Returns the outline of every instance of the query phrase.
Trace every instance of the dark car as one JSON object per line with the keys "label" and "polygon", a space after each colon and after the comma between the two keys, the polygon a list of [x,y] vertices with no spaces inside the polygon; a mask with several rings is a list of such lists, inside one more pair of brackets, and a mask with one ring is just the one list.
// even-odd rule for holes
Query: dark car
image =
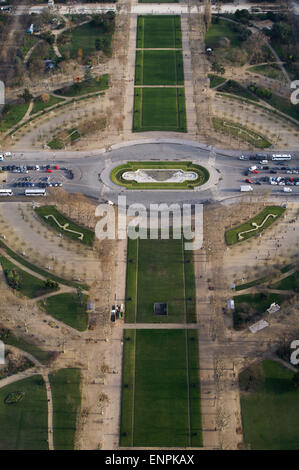
{"label": "dark car", "polygon": [[277,174],[277,171],[275,170],[271,170],[270,173],[273,174]]}

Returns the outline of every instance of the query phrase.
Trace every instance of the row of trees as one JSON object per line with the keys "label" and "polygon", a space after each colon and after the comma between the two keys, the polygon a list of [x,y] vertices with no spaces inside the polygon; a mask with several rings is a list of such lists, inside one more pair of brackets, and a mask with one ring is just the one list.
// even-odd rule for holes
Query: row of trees
{"label": "row of trees", "polygon": [[236,33],[237,33],[237,37],[239,41],[245,41],[250,37],[252,33],[251,30],[244,26],[240,24],[233,23],[229,23],[229,25],[230,29]]}

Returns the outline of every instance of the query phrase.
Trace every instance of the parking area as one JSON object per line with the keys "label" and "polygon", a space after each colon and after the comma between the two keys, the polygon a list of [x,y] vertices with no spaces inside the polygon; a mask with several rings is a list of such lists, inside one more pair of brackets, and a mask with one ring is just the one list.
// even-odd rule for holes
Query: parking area
{"label": "parking area", "polygon": [[299,188],[299,169],[298,162],[294,161],[262,161],[256,162],[250,161],[248,168],[244,170],[244,182],[254,185],[266,185],[287,187],[289,188],[280,188],[285,192],[292,192],[293,188],[297,192]]}
{"label": "parking area", "polygon": [[2,183],[1,185],[2,189],[8,189],[12,190],[13,195],[19,196],[24,194],[24,190],[34,188],[41,189],[60,187],[68,180],[72,180],[74,176],[71,169],[64,167],[60,167],[57,165],[29,165],[22,164],[18,165],[14,164],[12,165],[2,164],[0,168],[2,171]]}

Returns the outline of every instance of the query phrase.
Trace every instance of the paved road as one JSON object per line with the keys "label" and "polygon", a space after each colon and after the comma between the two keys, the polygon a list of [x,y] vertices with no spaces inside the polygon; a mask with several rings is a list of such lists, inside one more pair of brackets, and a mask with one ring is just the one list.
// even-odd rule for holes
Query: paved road
{"label": "paved road", "polygon": [[[105,153],[101,151],[85,152],[54,152],[43,151],[20,153],[15,153],[10,163],[15,164],[25,163],[32,164],[36,163],[40,164],[53,163],[66,166],[74,170],[74,179],[65,181],[64,188],[70,192],[80,192],[88,196],[102,200],[110,200],[116,203],[119,195],[126,195],[128,205],[137,201],[147,206],[151,203],[200,203],[217,200],[221,201],[241,196],[240,185],[245,183],[244,172],[253,162],[239,160],[239,152],[226,152],[218,150],[193,142],[182,141],[182,143],[166,142],[161,141],[161,143],[142,143],[138,145],[130,144]],[[190,161],[211,167],[219,180],[217,184],[211,184],[193,191],[128,191],[113,184],[109,178],[110,169],[129,160],[134,161],[158,161],[165,160]],[[261,195],[267,190],[272,190],[272,196],[284,202],[288,200],[299,200],[299,186],[292,186],[293,192],[289,194],[283,193],[281,186],[271,186],[266,184],[259,186],[255,185],[252,196]],[[285,164],[292,167],[299,166],[299,152],[297,152],[297,158]],[[274,162],[269,166],[275,166]],[[270,175],[266,171],[264,175]],[[263,176],[262,172],[258,176]]]}
{"label": "paved road", "polygon": [[[147,3],[149,4],[135,4],[130,8],[130,5],[124,5],[121,9],[131,9],[132,14],[178,14],[178,15],[191,13],[195,14],[203,10],[204,5],[170,4],[154,4]],[[118,6],[114,4],[86,4],[82,3],[77,5],[55,5],[54,11],[59,11],[60,14],[91,14],[109,11],[118,11]],[[233,13],[238,9],[249,9],[256,6],[255,5],[239,2],[237,3],[231,3],[222,5],[221,11],[222,13],[226,12]],[[38,5],[29,7],[29,13],[40,13],[48,6],[44,5]],[[28,7],[21,6],[16,9],[15,14],[19,15],[28,12]],[[299,6],[294,3],[293,8],[295,13],[299,15]],[[212,5],[212,13],[217,13],[217,9],[216,5]],[[263,6],[258,3],[259,13],[263,10]],[[278,6],[274,3],[273,5],[274,9]]]}

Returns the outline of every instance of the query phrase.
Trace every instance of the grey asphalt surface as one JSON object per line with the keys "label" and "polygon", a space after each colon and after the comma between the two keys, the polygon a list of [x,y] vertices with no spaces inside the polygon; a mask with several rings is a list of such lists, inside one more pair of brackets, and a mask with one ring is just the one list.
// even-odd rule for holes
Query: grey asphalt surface
{"label": "grey asphalt surface", "polygon": [[[240,191],[240,185],[245,183],[244,171],[257,162],[249,161],[243,161],[238,158],[242,152],[213,151],[209,148],[199,148],[192,145],[172,143],[151,143],[145,144],[131,145],[104,153],[100,151],[87,152],[56,152],[42,151],[18,153],[14,153],[12,158],[7,159],[1,164],[47,164],[64,166],[74,171],[74,180],[65,180],[64,189],[70,192],[80,192],[86,195],[101,200],[110,200],[117,204],[118,195],[126,195],[128,204],[136,202],[142,203],[147,206],[151,203],[200,203],[232,199],[244,195]],[[107,170],[127,161],[167,161],[191,161],[198,164],[214,166],[220,177],[219,182],[205,190],[203,186],[199,190],[183,191],[161,191],[138,190],[129,191],[110,182]],[[271,195],[279,200],[299,200],[299,186],[292,186],[292,193],[283,193],[283,187],[266,184],[253,186],[252,196],[264,194],[265,188],[273,190]],[[293,160],[285,162],[285,166],[295,167],[299,165],[299,152],[295,152]],[[252,177],[253,179],[263,176],[269,176],[269,170]],[[269,167],[277,166],[277,162],[269,161]],[[286,176],[285,171],[280,171],[277,175]],[[39,176],[43,176],[45,172],[39,172]]]}

